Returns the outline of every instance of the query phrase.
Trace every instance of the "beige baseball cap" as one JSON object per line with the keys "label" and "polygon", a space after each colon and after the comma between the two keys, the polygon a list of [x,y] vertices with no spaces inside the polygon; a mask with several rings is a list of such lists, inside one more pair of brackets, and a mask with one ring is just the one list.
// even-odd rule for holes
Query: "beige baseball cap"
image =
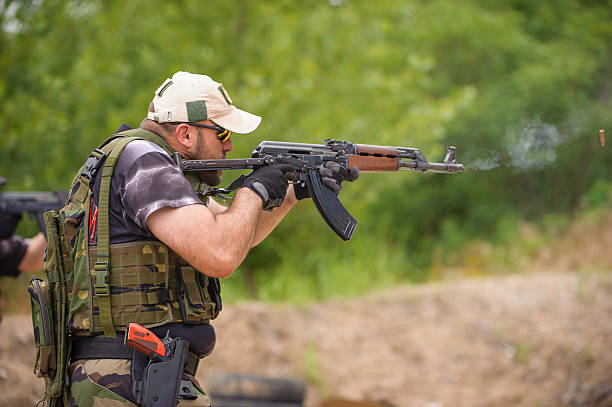
{"label": "beige baseball cap", "polygon": [[215,81],[208,76],[179,71],[165,81],[155,92],[153,102],[154,112],[148,112],[147,118],[160,123],[169,122],[196,122],[206,120],[211,120],[218,125],[239,134],[245,134],[254,131],[259,125],[262,119],[261,117],[236,108],[222,84]]}

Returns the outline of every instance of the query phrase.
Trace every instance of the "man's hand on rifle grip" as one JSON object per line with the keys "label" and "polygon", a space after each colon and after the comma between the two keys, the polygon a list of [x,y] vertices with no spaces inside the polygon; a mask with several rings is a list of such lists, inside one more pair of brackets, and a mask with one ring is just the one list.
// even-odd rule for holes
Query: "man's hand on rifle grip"
{"label": "man's hand on rifle grip", "polygon": [[[341,182],[346,181],[352,182],[359,178],[359,169],[355,166],[348,170],[337,163],[333,161],[328,161],[325,165],[319,168],[319,175],[320,173],[322,183],[324,184],[338,195],[341,190]],[[306,185],[294,184],[295,195],[298,200],[310,197],[310,194]]]}
{"label": "man's hand on rifle grip", "polygon": [[288,186],[288,179],[295,179],[295,171],[292,166],[284,164],[278,164],[260,168],[252,172],[246,179],[243,186],[252,190],[262,199],[262,209],[269,210],[281,206],[286,194]]}
{"label": "man's hand on rifle grip", "polygon": [[355,166],[348,170],[337,163],[333,161],[328,161],[325,166],[320,168],[319,171],[321,175],[322,181],[327,187],[331,189],[338,195],[341,189],[341,184],[343,181],[347,181],[351,182],[356,180],[359,176],[359,169]]}

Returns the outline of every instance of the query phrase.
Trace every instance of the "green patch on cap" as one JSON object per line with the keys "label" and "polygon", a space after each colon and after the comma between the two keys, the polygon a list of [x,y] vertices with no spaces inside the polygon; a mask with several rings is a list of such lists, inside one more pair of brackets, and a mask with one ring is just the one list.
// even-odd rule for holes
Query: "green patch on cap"
{"label": "green patch on cap", "polygon": [[207,110],[206,105],[204,101],[195,101],[193,102],[186,102],[186,107],[188,116],[188,120],[192,122],[202,121],[207,119]]}

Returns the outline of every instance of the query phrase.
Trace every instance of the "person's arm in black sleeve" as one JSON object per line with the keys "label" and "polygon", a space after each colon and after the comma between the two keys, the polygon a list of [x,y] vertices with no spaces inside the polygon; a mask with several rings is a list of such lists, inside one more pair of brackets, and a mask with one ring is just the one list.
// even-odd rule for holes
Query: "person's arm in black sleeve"
{"label": "person's arm in black sleeve", "polygon": [[14,236],[13,238],[0,240],[0,275],[16,277],[20,273],[19,266],[25,256],[27,249],[27,243],[22,239]]}
{"label": "person's arm in black sleeve", "polygon": [[14,277],[18,276],[20,272],[24,271],[33,272],[40,271],[43,267],[43,260],[46,243],[46,237],[41,233],[39,233],[31,239],[24,239],[15,236],[9,239],[0,240],[0,276],[10,276]]}

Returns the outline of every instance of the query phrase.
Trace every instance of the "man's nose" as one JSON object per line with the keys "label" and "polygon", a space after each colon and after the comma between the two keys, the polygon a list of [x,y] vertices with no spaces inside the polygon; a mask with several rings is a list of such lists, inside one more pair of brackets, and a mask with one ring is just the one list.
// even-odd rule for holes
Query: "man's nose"
{"label": "man's nose", "polygon": [[225,152],[229,152],[233,150],[234,148],[233,143],[231,138],[229,138],[226,142],[222,144],[223,150]]}

